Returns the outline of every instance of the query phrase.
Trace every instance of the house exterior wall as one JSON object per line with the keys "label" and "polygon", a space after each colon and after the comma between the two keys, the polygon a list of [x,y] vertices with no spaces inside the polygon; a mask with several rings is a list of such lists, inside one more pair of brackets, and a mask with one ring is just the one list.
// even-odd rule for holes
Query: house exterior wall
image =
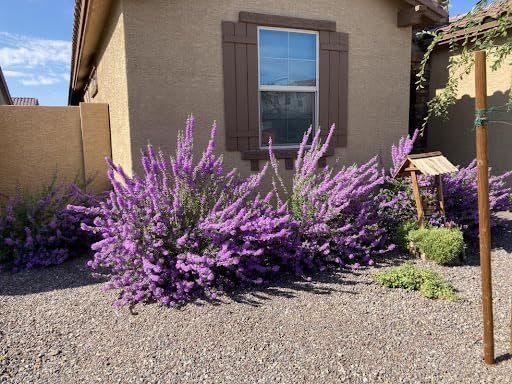
{"label": "house exterior wall", "polygon": [[8,100],[6,96],[2,91],[0,88],[0,105],[5,105],[9,104],[8,101]]}
{"label": "house exterior wall", "polygon": [[96,177],[87,190],[94,193],[107,190],[109,185],[106,174],[106,167],[103,158],[110,155],[108,108],[106,104],[88,105],[82,103],[79,107],[0,106],[0,194],[11,196],[19,186],[32,191],[39,191],[41,187],[51,182],[54,177],[63,181],[78,181],[82,182],[87,178]]}
{"label": "house exterior wall", "polygon": [[[125,39],[128,88],[129,124],[122,122],[130,128],[132,159],[135,163],[135,169],[140,169],[137,163],[140,149],[149,141],[168,152],[173,150],[178,130],[182,128],[188,113],[194,113],[198,121],[196,147],[199,154],[206,143],[210,124],[216,119],[219,126],[218,151],[223,153],[227,167],[236,167],[244,174],[250,173],[250,162],[241,160],[240,152],[225,152],[223,76],[221,21],[237,21],[239,12],[244,11],[313,19],[336,20],[337,30],[349,33],[349,70],[348,147],[335,150],[344,165],[363,161],[379,153],[389,162],[389,146],[408,131],[411,36],[411,28],[397,28],[397,13],[401,2],[393,0],[318,0],[313,7],[310,1],[285,0],[277,2],[270,0],[197,0],[191,1],[147,0],[143,2],[135,0],[122,0]],[[115,107],[110,99],[112,115]],[[98,72],[98,81],[101,89],[101,80]]]}
{"label": "house exterior wall", "polygon": [[107,176],[108,166],[105,160],[106,156],[112,156],[111,149],[111,144],[109,114],[108,104],[90,103],[80,103],[80,123],[83,166],[83,171],[86,182],[88,183],[87,190],[97,192],[101,192],[109,190],[111,186]]}
{"label": "house exterior wall", "polygon": [[[97,93],[93,96],[89,90],[85,96],[85,101],[93,103],[109,103],[109,108],[113,160],[118,164],[122,165],[129,174],[132,169],[132,158],[128,101],[128,91],[125,46],[125,26],[122,1],[116,1],[113,6],[107,24],[103,33],[103,39],[98,50],[96,64]],[[135,157],[139,156],[137,151]]]}
{"label": "house exterior wall", "polygon": [[[474,124],[475,116],[475,75],[473,70],[469,75],[465,76],[460,84],[457,96],[457,103],[449,109],[449,120],[435,119],[430,122],[427,137],[429,150],[440,150],[455,164],[465,166],[476,157]],[[512,169],[512,151],[510,151],[510,143],[512,143],[512,131],[508,125],[491,122],[489,130],[489,161],[495,175]],[[492,56],[488,61],[487,79],[488,87],[488,106],[501,106],[507,104],[512,78],[512,70],[510,65],[506,64],[496,71],[492,71],[490,67]],[[430,89],[431,97],[443,89],[448,78],[447,66],[450,55],[448,48],[441,48],[434,51],[431,61]],[[490,114],[491,119],[503,119],[505,116]]]}

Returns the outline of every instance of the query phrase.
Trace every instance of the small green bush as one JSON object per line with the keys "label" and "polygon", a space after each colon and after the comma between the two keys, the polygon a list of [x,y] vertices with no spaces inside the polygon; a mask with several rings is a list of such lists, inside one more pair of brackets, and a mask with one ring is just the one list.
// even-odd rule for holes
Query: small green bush
{"label": "small green bush", "polygon": [[404,251],[408,250],[409,243],[410,241],[408,236],[410,232],[418,229],[418,225],[417,221],[407,221],[400,224],[394,234],[393,239],[394,242],[400,250]]}
{"label": "small green bush", "polygon": [[429,299],[457,300],[458,297],[453,286],[434,271],[423,268],[419,268],[410,263],[385,271],[380,272],[375,275],[375,279],[384,286],[390,288],[401,288],[409,290],[419,290],[422,295]]}
{"label": "small green bush", "polygon": [[425,255],[426,258],[442,265],[452,264],[462,253],[464,249],[464,241],[462,231],[458,228],[427,228],[410,231],[407,236],[408,240],[413,242],[418,248],[421,253]]}

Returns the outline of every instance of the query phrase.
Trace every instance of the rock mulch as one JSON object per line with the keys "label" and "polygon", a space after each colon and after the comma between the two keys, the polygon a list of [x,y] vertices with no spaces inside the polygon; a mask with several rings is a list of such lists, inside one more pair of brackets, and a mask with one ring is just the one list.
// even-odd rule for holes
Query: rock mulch
{"label": "rock mulch", "polygon": [[459,302],[433,301],[422,298],[419,293],[387,289],[374,282],[372,275],[378,268],[353,273],[337,273],[311,282],[291,282],[222,298],[219,303],[196,302],[179,310],[162,308],[156,305],[137,306],[133,311],[112,308],[115,292],[100,292],[101,284],[92,279],[81,258],[57,267],[12,275],[0,273],[0,383],[348,383],[510,383],[512,379],[512,357],[508,354],[512,290],[512,235],[506,233],[493,252],[495,328],[497,365],[489,368],[481,360],[482,353],[479,268],[473,256],[468,265],[451,267],[433,267],[455,285],[463,299]]}

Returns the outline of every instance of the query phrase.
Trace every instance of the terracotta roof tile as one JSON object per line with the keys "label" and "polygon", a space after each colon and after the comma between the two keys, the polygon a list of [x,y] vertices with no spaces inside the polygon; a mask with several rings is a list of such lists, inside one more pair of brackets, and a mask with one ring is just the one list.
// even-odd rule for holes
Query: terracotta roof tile
{"label": "terracotta roof tile", "polygon": [[20,106],[38,106],[39,104],[39,102],[37,98],[27,97],[12,97],[13,105]]}
{"label": "terracotta roof tile", "polygon": [[[497,20],[499,16],[505,13],[512,12],[512,0],[495,0],[486,7],[474,12],[470,21],[482,24]],[[466,17],[468,13],[459,15],[450,18],[448,25],[439,28],[440,31],[447,32],[452,32],[457,30],[461,30],[468,27],[469,19]]]}

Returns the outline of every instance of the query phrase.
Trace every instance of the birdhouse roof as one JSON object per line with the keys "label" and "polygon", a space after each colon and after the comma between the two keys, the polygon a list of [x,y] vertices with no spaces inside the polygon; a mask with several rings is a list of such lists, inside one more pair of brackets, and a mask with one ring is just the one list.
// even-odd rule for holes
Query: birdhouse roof
{"label": "birdhouse roof", "polygon": [[410,172],[414,170],[419,173],[428,176],[435,176],[449,173],[453,173],[458,171],[457,167],[450,162],[441,152],[431,152],[427,153],[410,155],[405,159],[397,172],[395,173],[394,178],[398,178],[408,176]]}

